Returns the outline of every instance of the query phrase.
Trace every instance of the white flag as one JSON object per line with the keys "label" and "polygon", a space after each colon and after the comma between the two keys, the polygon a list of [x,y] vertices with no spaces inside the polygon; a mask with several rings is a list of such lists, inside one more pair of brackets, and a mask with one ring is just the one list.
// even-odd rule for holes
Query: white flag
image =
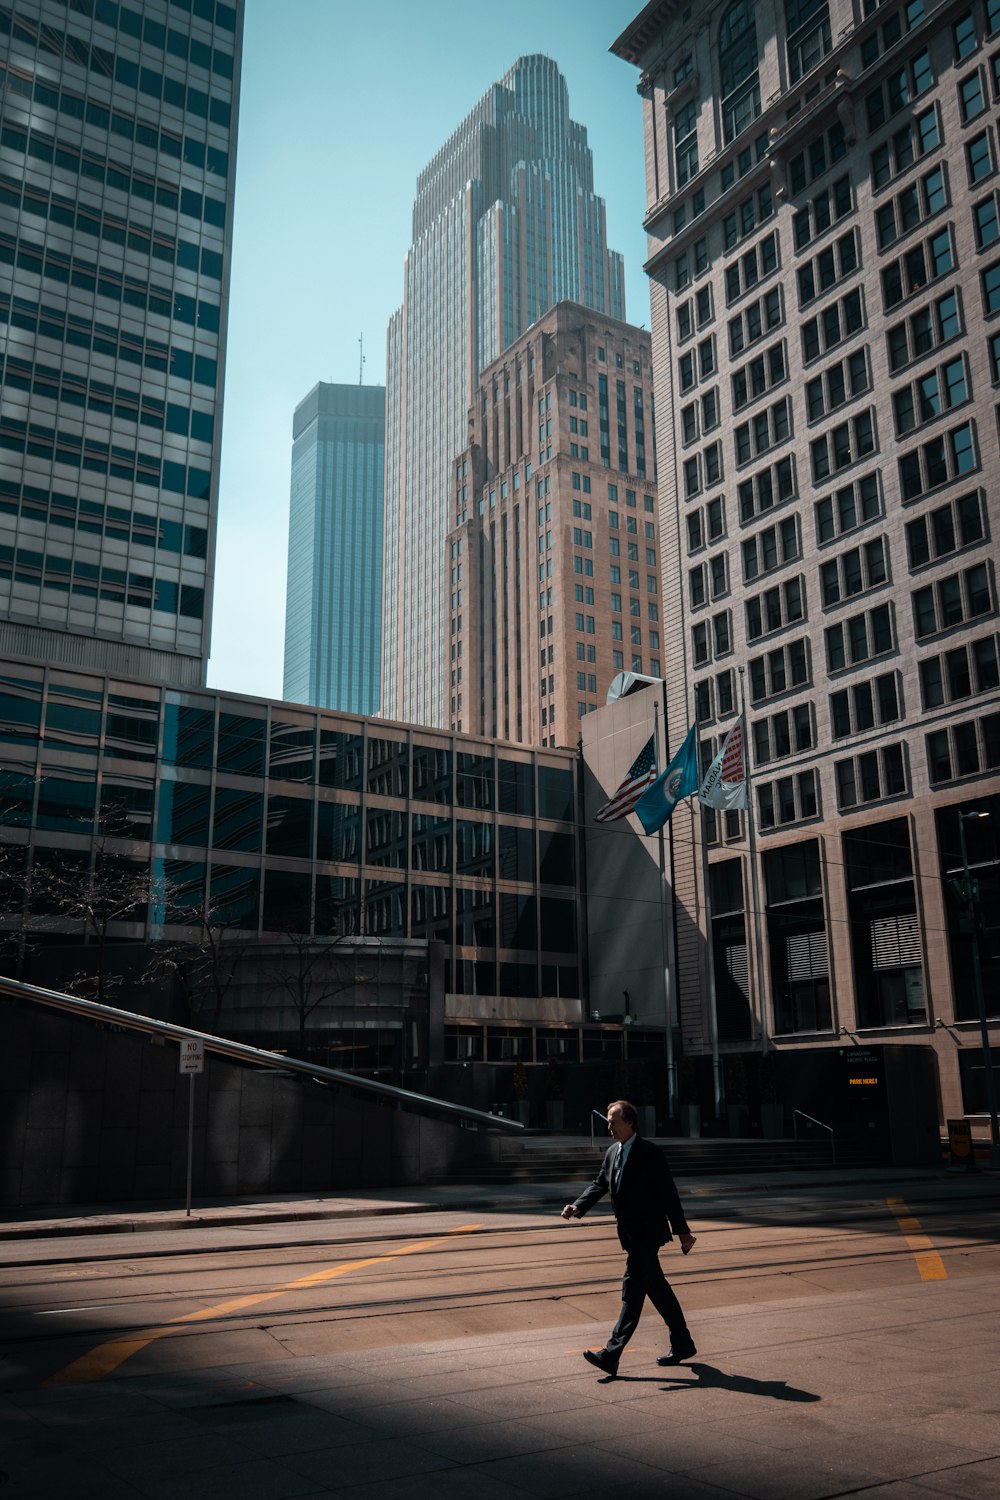
{"label": "white flag", "polygon": [[699,799],[702,804],[720,810],[728,811],[747,808],[747,791],[744,725],[741,715],[726,738],[719,753],[713,761],[699,790]]}

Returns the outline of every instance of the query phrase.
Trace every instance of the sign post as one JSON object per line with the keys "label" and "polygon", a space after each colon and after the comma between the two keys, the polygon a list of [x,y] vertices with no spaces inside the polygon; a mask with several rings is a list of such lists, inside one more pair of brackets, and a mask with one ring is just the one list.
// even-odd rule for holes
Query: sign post
{"label": "sign post", "polygon": [[976,1171],[970,1122],[967,1118],[946,1120],[949,1142],[950,1165],[949,1170]]}
{"label": "sign post", "polygon": [[183,1038],[180,1043],[179,1064],[179,1073],[189,1075],[188,1126],[187,1147],[186,1196],[186,1214],[190,1217],[191,1211],[193,1164],[194,1102],[194,1083],[195,1075],[204,1072],[204,1042],[199,1038]]}

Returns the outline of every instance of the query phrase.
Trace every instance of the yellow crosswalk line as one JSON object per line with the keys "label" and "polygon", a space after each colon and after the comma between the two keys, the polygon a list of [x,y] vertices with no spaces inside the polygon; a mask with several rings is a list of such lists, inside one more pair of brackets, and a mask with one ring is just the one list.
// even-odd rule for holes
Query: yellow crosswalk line
{"label": "yellow crosswalk line", "polygon": [[97,1381],[107,1376],[148,1345],[187,1324],[214,1320],[278,1298],[289,1292],[315,1286],[366,1267],[395,1260],[402,1256],[433,1248],[450,1238],[476,1232],[481,1226],[477,1224],[466,1224],[445,1232],[441,1236],[413,1243],[394,1251],[325,1268],[284,1284],[270,1291],[251,1294],[181,1315],[157,1327],[110,1340],[98,1346],[48,1378],[44,1383],[49,1388]]}
{"label": "yellow crosswalk line", "polygon": [[932,1239],[924,1233],[921,1223],[912,1213],[902,1198],[889,1197],[887,1203],[909,1248],[913,1252],[921,1279],[926,1281],[947,1279],[948,1274],[939,1254],[934,1248]]}

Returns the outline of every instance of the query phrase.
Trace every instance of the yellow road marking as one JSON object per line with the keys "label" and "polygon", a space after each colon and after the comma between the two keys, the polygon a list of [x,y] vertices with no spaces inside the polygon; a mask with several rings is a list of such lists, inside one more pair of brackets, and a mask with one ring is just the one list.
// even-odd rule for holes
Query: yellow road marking
{"label": "yellow road marking", "polygon": [[903,1198],[892,1197],[887,1199],[887,1203],[908,1246],[914,1254],[918,1270],[922,1280],[932,1280],[947,1279],[948,1275],[940,1256],[934,1248],[932,1239],[923,1232],[921,1222],[910,1212]]}
{"label": "yellow road marking", "polygon": [[158,1327],[110,1340],[85,1354],[47,1379],[43,1384],[53,1387],[97,1381],[107,1376],[139,1351],[183,1325],[216,1319],[277,1298],[289,1292],[316,1286],[348,1273],[436,1246],[444,1239],[477,1231],[481,1225],[467,1224],[445,1232],[443,1236],[417,1242],[386,1254],[358,1260],[318,1271],[286,1283],[271,1291],[247,1295],[179,1316]]}

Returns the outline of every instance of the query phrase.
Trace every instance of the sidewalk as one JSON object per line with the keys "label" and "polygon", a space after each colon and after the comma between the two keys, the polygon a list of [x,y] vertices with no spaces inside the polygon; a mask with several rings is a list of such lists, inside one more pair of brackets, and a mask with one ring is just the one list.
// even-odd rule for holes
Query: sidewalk
{"label": "sidewalk", "polygon": [[255,1500],[326,1496],[368,1500],[579,1500],[613,1492],[637,1500],[829,1500],[861,1493],[868,1500],[992,1500],[1000,1491],[1000,1432],[996,1412],[1000,1375],[1000,1278],[978,1277],[705,1310],[692,1321],[700,1353],[685,1366],[658,1371],[654,1322],[640,1329],[616,1380],[606,1381],[583,1362],[579,1351],[598,1341],[598,1329],[568,1308],[558,1326],[322,1357],[289,1357],[189,1371],[117,1376],[94,1385],[26,1391],[0,1399],[5,1441],[0,1461],[12,1500],[217,1500],[220,1492]]}
{"label": "sidewalk", "polygon": [[[571,1180],[478,1185],[451,1184],[338,1193],[267,1196],[193,1202],[190,1218],[183,1204],[152,1203],[8,1209],[0,1217],[0,1241],[242,1225],[252,1222],[266,1224],[441,1211],[542,1209],[560,1207],[578,1194],[586,1179],[585,1174]],[[819,1191],[845,1185],[871,1190],[922,1182],[940,1185],[944,1182],[982,1183],[985,1191],[1000,1191],[1000,1175],[990,1172],[951,1174],[943,1166],[912,1168],[887,1167],[832,1169],[823,1172],[791,1171],[686,1177],[679,1183],[684,1200],[726,1200],[762,1193],[775,1198],[805,1187]]]}

